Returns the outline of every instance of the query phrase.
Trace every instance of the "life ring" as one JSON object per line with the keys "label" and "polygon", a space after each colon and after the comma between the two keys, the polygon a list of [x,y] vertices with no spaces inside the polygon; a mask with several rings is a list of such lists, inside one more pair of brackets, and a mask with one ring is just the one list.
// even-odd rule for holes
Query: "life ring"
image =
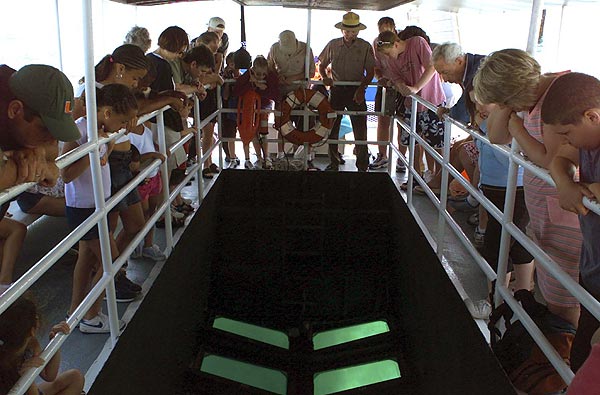
{"label": "life ring", "polygon": [[261,98],[259,94],[253,90],[250,90],[243,95],[239,97],[237,109],[237,126],[240,133],[240,137],[244,143],[249,143],[255,138],[259,129],[260,123]]}
{"label": "life ring", "polygon": [[[328,138],[337,117],[336,113],[331,106],[325,95],[318,91],[301,88],[298,89],[288,94],[282,105],[281,111],[280,130],[281,134],[289,141],[295,144],[302,144],[306,143],[313,144]],[[306,132],[296,129],[291,120],[291,111],[298,108],[305,104],[312,110],[318,111],[319,115],[314,127]]]}

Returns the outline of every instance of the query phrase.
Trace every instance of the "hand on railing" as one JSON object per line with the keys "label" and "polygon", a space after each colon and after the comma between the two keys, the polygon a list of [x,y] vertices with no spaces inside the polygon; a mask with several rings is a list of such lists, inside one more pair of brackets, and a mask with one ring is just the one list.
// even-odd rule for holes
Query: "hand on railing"
{"label": "hand on railing", "polygon": [[399,81],[395,83],[395,87],[398,92],[402,95],[405,96],[409,96],[412,94],[417,94],[418,90],[415,87],[406,85],[406,84],[400,81]]}
{"label": "hand on railing", "polygon": [[442,106],[438,107],[437,114],[438,118],[443,119],[444,116],[450,113],[450,109],[446,107],[440,107]]}
{"label": "hand on railing", "polygon": [[[6,187],[28,182],[36,182],[44,186],[51,186],[55,185],[58,175],[58,169],[54,163],[46,160],[46,150],[42,147],[31,149],[25,149],[10,151],[4,153],[9,160],[8,166],[15,166],[16,173],[13,185],[7,185]],[[2,171],[9,171],[7,168]]]}
{"label": "hand on railing", "polygon": [[[558,191],[560,207],[576,214],[586,215],[589,213],[589,209],[584,206],[583,200],[584,196],[592,200],[597,198],[590,189],[591,185],[585,183],[573,182],[564,183]],[[596,183],[597,184],[592,184],[594,189],[600,192],[600,184]]]}
{"label": "hand on railing", "polygon": [[172,90],[174,91],[166,91],[160,92],[160,96],[167,98],[167,105],[171,106],[175,111],[179,111],[183,109],[184,103],[187,99],[187,96],[183,92]]}

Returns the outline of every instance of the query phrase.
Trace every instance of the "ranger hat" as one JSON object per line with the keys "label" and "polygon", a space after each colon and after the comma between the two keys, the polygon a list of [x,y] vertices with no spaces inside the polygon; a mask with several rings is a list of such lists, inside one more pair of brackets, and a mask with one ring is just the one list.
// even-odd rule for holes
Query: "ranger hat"
{"label": "ranger hat", "polygon": [[342,22],[336,23],[335,27],[339,29],[351,31],[356,31],[363,30],[367,28],[364,24],[360,23],[360,19],[358,14],[351,12],[347,12],[349,13],[344,14]]}

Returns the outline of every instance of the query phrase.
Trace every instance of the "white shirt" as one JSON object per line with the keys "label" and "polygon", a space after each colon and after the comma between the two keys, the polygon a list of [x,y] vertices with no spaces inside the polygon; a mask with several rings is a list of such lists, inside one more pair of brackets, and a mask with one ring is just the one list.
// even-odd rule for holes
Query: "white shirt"
{"label": "white shirt", "polygon": [[[152,152],[157,152],[154,145],[152,131],[144,125],[144,132],[140,135],[130,132],[128,135],[132,145],[136,147],[141,154]],[[148,178],[152,178],[158,173],[159,169],[157,168],[146,177]]]}
{"label": "white shirt", "polygon": [[[96,208],[95,204],[91,169],[89,166],[81,175],[72,181],[65,184],[65,194],[66,206],[77,208]],[[106,201],[111,195],[111,185],[110,170],[107,157],[107,144],[102,144],[99,149],[100,155],[105,164],[101,166],[101,170],[104,198]],[[81,133],[81,138],[76,141],[80,146],[88,142],[87,127],[87,121],[85,117],[81,117],[75,122]]]}

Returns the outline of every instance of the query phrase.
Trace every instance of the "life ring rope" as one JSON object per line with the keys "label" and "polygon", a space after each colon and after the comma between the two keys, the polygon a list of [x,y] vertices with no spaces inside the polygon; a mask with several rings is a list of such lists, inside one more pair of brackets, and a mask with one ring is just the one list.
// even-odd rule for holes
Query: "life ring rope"
{"label": "life ring rope", "polygon": [[[290,92],[283,102],[281,111],[282,117],[280,124],[280,132],[286,139],[295,144],[302,144],[306,143],[313,144],[327,139],[337,117],[337,113],[332,108],[326,96],[317,91],[299,88],[296,91]],[[291,119],[291,111],[303,105],[304,104],[311,109],[318,111],[319,115],[313,128],[306,132],[300,131],[294,125]]]}

